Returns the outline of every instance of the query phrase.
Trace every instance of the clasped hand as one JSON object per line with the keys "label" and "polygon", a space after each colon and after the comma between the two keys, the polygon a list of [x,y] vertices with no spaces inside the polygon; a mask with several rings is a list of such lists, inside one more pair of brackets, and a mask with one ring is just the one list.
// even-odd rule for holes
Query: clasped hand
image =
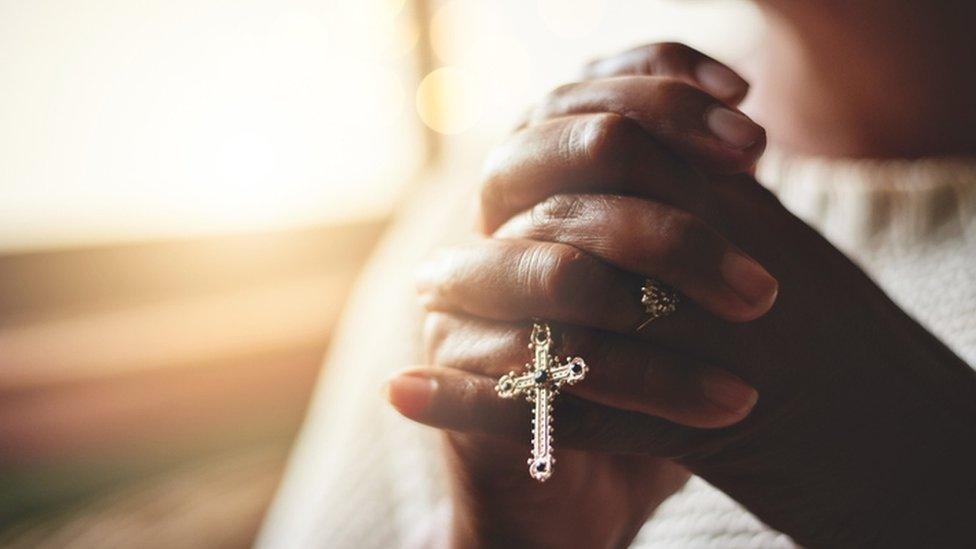
{"label": "clasped hand", "polygon": [[[410,370],[391,382],[390,399],[408,418],[449,431],[447,448],[456,481],[455,539],[520,539],[533,524],[519,515],[519,501],[575,501],[604,545],[624,544],[657,505],[693,471],[726,492],[770,524],[807,545],[868,545],[952,535],[958,510],[939,501],[954,496],[972,502],[973,481],[954,486],[943,472],[976,463],[972,429],[976,422],[976,382],[970,369],[900,310],[852,262],[787,210],[748,173],[765,147],[765,131],[734,107],[746,94],[747,84],[728,68],[685,46],[659,43],[591,64],[585,81],[558,88],[535,109],[509,140],[491,155],[481,191],[482,240],[439,252],[421,271],[418,288],[427,310],[425,339],[431,367]],[[525,344],[533,317],[553,322],[559,354],[585,356],[591,372],[556,408],[557,450],[570,449],[545,488],[535,487],[523,470],[529,411],[523,403],[497,399],[494,379],[526,362]],[[656,277],[686,297],[676,313],[635,332],[644,319],[639,290],[644,277]],[[595,494],[624,502],[607,514],[577,503]],[[555,541],[557,534],[541,528],[542,541]]]}

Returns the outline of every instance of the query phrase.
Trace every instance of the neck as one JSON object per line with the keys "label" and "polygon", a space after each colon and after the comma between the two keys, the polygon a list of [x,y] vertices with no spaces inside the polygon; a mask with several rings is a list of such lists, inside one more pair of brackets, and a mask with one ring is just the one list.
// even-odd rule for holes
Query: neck
{"label": "neck", "polygon": [[771,141],[779,147],[799,153],[832,156],[865,157],[908,157],[976,154],[976,34],[968,27],[976,10],[956,1],[938,2],[938,9],[930,2],[878,0],[850,1],[772,0],[761,4],[769,26],[757,82],[755,103],[757,119],[767,127]]}

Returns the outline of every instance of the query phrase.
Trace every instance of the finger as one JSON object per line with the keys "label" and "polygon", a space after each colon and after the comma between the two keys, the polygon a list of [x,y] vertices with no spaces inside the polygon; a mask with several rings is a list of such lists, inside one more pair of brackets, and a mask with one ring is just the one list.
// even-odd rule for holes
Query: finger
{"label": "finger", "polygon": [[681,303],[676,312],[643,328],[648,317],[641,303],[641,288],[644,278],[618,269],[571,246],[527,240],[486,239],[482,241],[441,250],[423,263],[417,274],[417,287],[422,305],[429,310],[457,313],[504,321],[525,321],[540,318],[613,332],[657,343],[667,348],[686,350],[700,356],[723,361],[730,359],[743,332],[735,328],[745,324],[730,324],[688,301]]}
{"label": "finger", "polygon": [[731,68],[688,46],[673,42],[667,42],[641,46],[621,53],[591,62],[584,68],[584,79],[592,79],[631,75],[654,76],[668,76],[701,88],[715,97],[733,105],[737,104],[745,97],[750,85]]}
{"label": "finger", "polygon": [[567,245],[523,240],[483,239],[477,242],[443,249],[422,265],[417,274],[417,287],[422,303],[427,309],[461,313],[497,320],[514,321],[541,318],[629,334],[646,318],[639,300],[642,278],[622,271]]}
{"label": "finger", "polygon": [[612,195],[554,195],[525,212],[512,218],[495,233],[495,237],[556,242],[570,245],[627,271],[659,279],[672,286],[710,312],[727,320],[738,322],[754,320],[769,311],[777,296],[778,282],[757,262],[732,244],[699,219],[681,210],[659,203],[638,198]]}
{"label": "finger", "polygon": [[480,198],[480,208],[483,232],[488,235],[511,216],[528,208],[554,194],[586,191],[599,193],[630,194],[656,199],[682,208],[701,216],[710,214],[706,181],[699,173],[667,151],[631,119],[613,113],[597,113],[553,119],[519,131],[491,153],[486,163]]}
{"label": "finger", "polygon": [[765,147],[765,131],[742,113],[696,87],[672,78],[652,76],[624,76],[599,80],[585,81],[561,86],[551,93],[530,115],[528,125],[533,125],[553,118],[586,113],[605,112],[614,113],[633,119],[645,131],[666,148],[693,165],[709,172],[718,173],[741,173],[750,170]]}
{"label": "finger", "polygon": [[[769,310],[777,295],[777,282],[749,258],[724,249],[728,246],[701,224],[672,211],[661,211],[660,215],[651,214],[632,228],[634,235],[609,234],[586,228],[581,235],[561,237],[567,240],[583,239],[586,246],[618,263],[629,263],[633,270],[625,271],[571,245],[522,239],[488,239],[443,250],[424,263],[418,273],[417,284],[423,304],[429,309],[451,311],[500,320],[543,318],[627,334],[633,333],[647,316],[639,299],[646,277],[660,278],[687,295],[704,310],[732,322],[754,320]],[[755,299],[747,301],[724,280],[734,278],[738,288],[746,288]],[[613,238],[633,238],[635,242],[612,242]]]}
{"label": "finger", "polygon": [[[421,367],[400,372],[388,380],[385,396],[398,412],[413,421],[451,431],[499,436],[518,442],[529,441],[532,421],[531,408],[521,399],[503,399],[498,396],[493,379],[452,369]],[[620,453],[642,453],[678,459],[694,451],[701,451],[712,443],[714,430],[699,430],[680,426],[662,419],[635,412],[612,408],[575,398],[571,395],[563,395],[555,400],[553,418],[555,443],[565,448]]]}
{"label": "finger", "polygon": [[[681,356],[648,344],[612,334],[570,326],[554,325],[560,352],[567,356],[581,356],[590,367],[584,382],[565,387],[566,391],[600,404],[656,416],[690,427],[709,428],[723,427],[736,423],[746,417],[758,398],[758,393],[738,377],[685,356]],[[450,314],[430,313],[425,323],[425,337],[429,361],[436,366],[463,370],[495,379],[509,372],[520,372],[530,356],[525,344],[529,339],[531,326],[496,322]]]}
{"label": "finger", "polygon": [[530,410],[516,401],[501,399],[494,388],[496,382],[488,377],[471,375],[456,370],[425,368],[414,368],[397,373],[387,381],[385,388],[386,398],[401,414],[409,418],[430,425],[465,432],[471,431],[492,434],[510,434],[521,431],[528,426],[531,418]]}
{"label": "finger", "polygon": [[[582,80],[592,80],[623,76],[650,76],[669,77],[699,88],[728,104],[734,106],[739,104],[745,97],[749,89],[748,82],[726,65],[686,45],[673,42],[666,42],[640,46],[626,51],[590,62],[583,69]],[[530,110],[522,118],[522,122],[519,127],[526,125],[531,115]]]}

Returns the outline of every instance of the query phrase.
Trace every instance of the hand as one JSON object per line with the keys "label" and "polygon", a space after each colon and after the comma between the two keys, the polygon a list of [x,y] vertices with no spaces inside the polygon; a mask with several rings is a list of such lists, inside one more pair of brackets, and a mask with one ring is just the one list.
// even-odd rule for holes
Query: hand
{"label": "hand", "polygon": [[[518,416],[521,436],[512,442],[476,434],[449,432],[444,437],[455,511],[449,531],[454,546],[498,545],[565,547],[625,547],[657,506],[686,482],[689,472],[672,461],[648,455],[628,455],[558,449],[555,476],[541,485],[527,475],[527,462],[531,407],[524,402],[509,410]],[[659,367],[645,379],[657,397],[652,401],[640,401],[641,408],[685,423],[707,427],[725,426],[740,420],[755,401],[756,392],[736,378],[721,371],[690,367],[683,362],[665,365],[662,353],[657,352]],[[694,51],[679,45],[667,44],[646,47],[591,64],[586,73],[592,78],[642,74],[682,81],[698,86],[693,76],[700,72],[732,102],[742,99],[747,84],[728,69]],[[499,369],[520,369],[526,358],[514,350],[525,352],[528,334],[501,324],[490,326],[503,331],[501,344],[475,331],[475,339],[466,339],[466,320],[431,312],[427,323],[430,346],[432,363],[439,363],[455,349],[460,353],[485,343],[501,350],[497,363]],[[408,417],[422,416],[436,393],[439,401],[453,402],[465,399],[465,392],[478,388],[468,384],[462,371],[443,370],[439,388],[433,389],[423,370],[401,374],[390,383],[389,399]],[[728,168],[751,164],[756,152],[733,152],[710,161]],[[640,373],[622,368],[653,349],[639,348],[638,354],[629,358],[630,347],[617,346],[621,374]],[[597,383],[617,382],[603,369],[591,373]],[[703,380],[710,389],[714,402],[702,395]],[[560,439],[562,419],[556,418],[556,438]],[[716,81],[716,71],[731,81]],[[685,139],[686,135],[677,132],[675,139]]]}
{"label": "hand", "polygon": [[[414,419],[447,429],[524,438],[524,420],[514,403],[495,398],[492,378],[516,363],[513,334],[526,319],[538,317],[564,323],[560,353],[583,355],[591,365],[590,379],[568,390],[583,398],[557,404],[562,447],[669,456],[737,499],[765,521],[806,545],[952,545],[968,538],[967,510],[976,506],[976,477],[969,468],[976,458],[976,378],[971,369],[898,308],[861,271],[819,235],[790,214],[749,175],[717,176],[746,167],[756,144],[722,149],[718,131],[705,131],[717,102],[690,86],[654,77],[627,77],[588,82],[559,90],[494,159],[483,192],[485,228],[497,237],[444,254],[427,269],[422,288],[428,307],[439,312],[430,337],[436,364],[470,371],[467,377],[428,369],[425,374],[439,381],[438,389]],[[729,371],[758,389],[762,398],[746,419],[722,430],[679,426],[675,409],[655,401],[655,372],[710,372],[709,367]],[[634,334],[643,317],[636,293],[643,276],[656,276],[689,297],[676,314]],[[741,136],[747,126],[735,117]],[[463,385],[462,399],[451,388]]]}

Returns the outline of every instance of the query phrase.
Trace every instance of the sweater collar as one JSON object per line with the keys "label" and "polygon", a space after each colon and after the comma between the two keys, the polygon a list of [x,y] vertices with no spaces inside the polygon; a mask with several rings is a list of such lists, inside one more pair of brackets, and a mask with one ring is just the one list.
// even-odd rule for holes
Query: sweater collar
{"label": "sweater collar", "polygon": [[762,159],[757,170],[757,178],[774,193],[787,208],[845,251],[861,251],[890,246],[905,248],[924,243],[962,237],[976,242],[976,158],[958,158],[886,159],[840,159],[796,156],[770,150]]}

